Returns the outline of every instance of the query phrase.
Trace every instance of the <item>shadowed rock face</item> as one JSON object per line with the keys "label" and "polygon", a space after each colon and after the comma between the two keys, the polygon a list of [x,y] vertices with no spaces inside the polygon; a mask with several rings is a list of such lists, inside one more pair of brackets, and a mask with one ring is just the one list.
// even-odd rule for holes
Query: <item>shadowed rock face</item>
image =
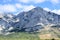
{"label": "shadowed rock face", "polygon": [[[59,17],[60,17],[60,15],[57,15],[58,14],[52,13],[52,12],[48,12],[39,7],[37,7],[27,12],[23,12],[18,14],[15,18],[18,18],[19,19],[19,22],[15,22],[14,25],[13,25],[15,29],[18,28],[18,30],[23,30],[23,31],[36,31],[42,29],[44,27],[43,25],[48,25],[48,24],[60,24],[60,18]],[[39,27],[38,25],[40,25]],[[39,23],[39,24],[38,23]],[[37,24],[38,24],[38,25]],[[36,28],[35,27],[36,27]]]}
{"label": "shadowed rock face", "polygon": [[[13,21],[12,18],[11,18],[12,14],[4,14],[0,13],[3,14],[1,16],[3,17],[0,17],[0,27],[1,31],[0,29],[0,35],[1,33],[4,34],[8,32],[10,27],[12,27],[10,23],[9,25],[9,22]],[[9,15],[10,15],[11,15],[10,17]]]}
{"label": "shadowed rock face", "polygon": [[[60,24],[60,15],[54,14],[56,13],[48,12],[39,7],[37,7],[27,12],[22,12],[20,13],[16,16],[11,15],[14,17],[9,18],[8,16],[4,18],[8,18],[5,20],[9,22],[7,23],[10,24],[14,29],[9,32],[16,31],[25,31],[32,32],[37,31],[43,29],[45,25],[52,24]],[[10,20],[7,20],[8,19]],[[17,22],[17,20],[18,20],[18,21]]]}

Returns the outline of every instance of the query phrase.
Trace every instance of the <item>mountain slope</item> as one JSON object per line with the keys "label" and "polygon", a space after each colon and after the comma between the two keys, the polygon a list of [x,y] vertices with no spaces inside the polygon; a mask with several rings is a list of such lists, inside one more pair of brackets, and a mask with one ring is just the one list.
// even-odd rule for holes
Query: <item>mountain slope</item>
{"label": "mountain slope", "polygon": [[[49,25],[53,25],[57,24],[55,25],[60,24],[60,18],[59,17],[60,15],[58,15],[54,13],[45,11],[45,10],[39,7],[37,7],[27,12],[23,12],[18,14],[15,18],[15,19],[19,19],[19,21],[14,23],[13,27],[16,29],[18,29],[18,31],[25,31],[32,32],[40,30],[45,27],[45,26],[51,24]],[[14,31],[15,31],[15,30],[14,29]]]}
{"label": "mountain slope", "polygon": [[[0,24],[1,25],[3,24],[3,25],[8,25],[8,27],[4,26],[5,27],[5,29],[9,29],[11,27],[13,28],[12,30],[9,30],[9,32],[13,32],[14,31],[15,32],[16,31],[16,32],[20,32],[20,31],[26,31],[26,32],[36,32],[36,31],[39,31],[45,28],[45,27],[49,25],[49,28],[50,26],[59,25],[60,24],[60,15],[51,12],[48,12],[43,9],[39,7],[37,7],[27,12],[22,12],[17,15],[16,16],[12,14],[4,14],[3,17],[0,18],[0,19],[4,20],[3,22],[1,21],[2,24]],[[5,22],[5,24],[2,23]],[[9,26],[10,25],[10,26]],[[8,27],[9,27],[9,28]]]}

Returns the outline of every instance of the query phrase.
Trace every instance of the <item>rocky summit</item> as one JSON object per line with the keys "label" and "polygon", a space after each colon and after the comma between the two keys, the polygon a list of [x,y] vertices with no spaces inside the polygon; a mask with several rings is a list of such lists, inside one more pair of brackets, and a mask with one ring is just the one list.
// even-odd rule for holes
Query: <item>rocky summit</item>
{"label": "rocky summit", "polygon": [[[60,15],[54,13],[49,11],[49,12],[43,9],[44,8],[37,7],[27,12],[22,12],[17,15],[13,15],[13,14],[7,13],[7,14],[2,14],[0,18],[0,28],[1,30],[0,30],[0,35],[1,33],[7,33],[7,32],[22,32],[23,30],[24,32],[38,32],[39,31],[40,32],[42,29],[46,29],[46,26],[47,28],[52,28],[52,27],[55,27],[57,25],[59,26],[60,23]],[[48,27],[47,26],[48,26]]]}

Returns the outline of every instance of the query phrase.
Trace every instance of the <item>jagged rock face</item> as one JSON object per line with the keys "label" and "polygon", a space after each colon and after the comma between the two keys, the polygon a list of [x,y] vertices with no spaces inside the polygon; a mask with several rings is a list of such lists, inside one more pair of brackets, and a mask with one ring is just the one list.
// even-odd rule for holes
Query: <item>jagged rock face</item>
{"label": "jagged rock face", "polygon": [[[33,31],[33,30],[35,31],[40,29],[43,28],[43,25],[48,25],[48,24],[59,24],[59,20],[60,18],[59,17],[60,15],[57,15],[57,14],[51,12],[48,12],[39,7],[33,9],[27,12],[23,12],[18,14],[15,18],[18,18],[20,20],[17,22],[14,23],[14,28],[16,28],[21,31],[23,30],[23,31],[31,31],[32,30]],[[41,26],[36,25],[39,23],[39,25],[41,25]],[[35,28],[35,25],[38,29]],[[40,28],[40,27],[42,27]],[[34,29],[35,29],[35,30]]]}
{"label": "jagged rock face", "polygon": [[[60,24],[60,15],[57,15],[58,14],[52,13],[52,12],[48,12],[39,7],[37,7],[27,12],[23,12],[18,14],[17,16],[15,16],[11,14],[4,15],[4,17],[2,18],[4,20],[3,22],[7,23],[6,25],[10,25],[10,26],[8,26],[10,28],[10,27],[13,27],[13,30],[9,31],[12,32],[12,31],[27,31],[27,32],[34,32],[43,29],[45,27],[45,25],[49,25],[49,24]],[[7,27],[6,29],[8,29]],[[3,24],[3,23],[2,23]],[[1,24],[0,25],[1,25]],[[5,24],[4,24],[5,25]],[[5,27],[6,27],[6,26]]]}
{"label": "jagged rock face", "polygon": [[12,20],[11,16],[7,15],[9,14],[4,14],[0,13],[3,15],[0,15],[1,16],[0,19],[0,34],[2,34],[3,32],[3,34],[7,33],[12,26],[10,26],[12,25],[8,23],[11,21],[11,18]]}
{"label": "jagged rock face", "polygon": [[0,33],[4,33],[8,31],[8,30],[11,26],[11,25],[1,18],[0,19]]}
{"label": "jagged rock face", "polygon": [[[39,22],[43,22],[43,23],[46,22],[47,23],[47,21],[46,21],[44,16],[42,16],[42,14],[43,12],[41,12],[41,11],[43,11],[43,9],[41,10],[38,8],[32,10],[32,11],[31,10],[29,12],[23,12],[17,15],[17,17],[16,18],[19,18],[20,21],[19,22],[15,23],[14,27],[18,28],[19,30],[23,30],[24,29],[24,32],[27,29],[31,30],[32,29],[33,30],[35,28],[35,25],[38,29],[36,29],[37,30],[40,29],[40,26],[36,25],[37,23],[39,23]],[[42,21],[42,18],[44,18],[44,21]],[[41,12],[40,14],[39,12]],[[37,11],[37,10],[39,10]],[[38,11],[40,11],[38,12]]]}

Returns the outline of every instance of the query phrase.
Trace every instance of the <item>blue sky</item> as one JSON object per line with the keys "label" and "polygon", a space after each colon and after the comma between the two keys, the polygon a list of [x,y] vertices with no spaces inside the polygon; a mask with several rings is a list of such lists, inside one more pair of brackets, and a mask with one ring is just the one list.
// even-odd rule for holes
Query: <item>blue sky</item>
{"label": "blue sky", "polygon": [[60,0],[0,0],[0,13],[9,12],[14,13],[18,13],[24,11],[28,11],[36,7],[42,7],[44,10],[54,12],[58,14],[60,14]]}

